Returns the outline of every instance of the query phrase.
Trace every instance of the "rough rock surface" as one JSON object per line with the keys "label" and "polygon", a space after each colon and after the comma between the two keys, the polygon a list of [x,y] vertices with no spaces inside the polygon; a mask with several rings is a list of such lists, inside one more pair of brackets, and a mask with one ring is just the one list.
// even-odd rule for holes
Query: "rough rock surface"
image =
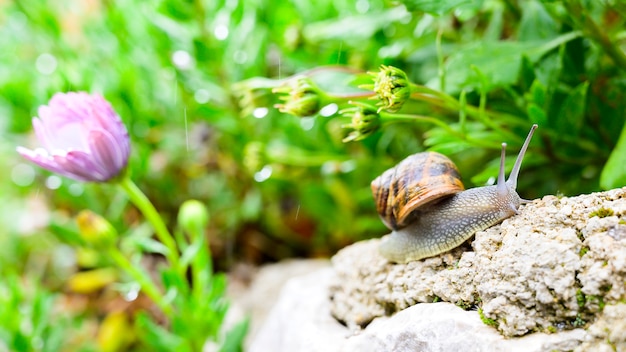
{"label": "rough rock surface", "polygon": [[254,352],[314,352],[376,352],[383,351],[406,352],[462,351],[485,352],[522,352],[571,351],[586,338],[586,331],[579,329],[552,334],[537,333],[518,338],[506,339],[494,329],[484,324],[476,311],[465,311],[452,304],[442,302],[431,304],[414,305],[390,317],[379,317],[364,329],[355,332],[340,324],[331,315],[327,289],[337,279],[332,268],[325,268],[312,273],[289,280],[282,290],[278,300],[258,333],[252,339],[247,351]]}
{"label": "rough rock surface", "polygon": [[[611,320],[603,308],[626,298],[626,187],[605,192],[573,197],[546,196],[521,207],[519,214],[494,227],[477,233],[471,244],[473,251],[465,247],[431,258],[406,264],[391,264],[378,254],[378,239],[357,243],[340,251],[332,260],[337,277],[330,289],[332,315],[354,330],[365,327],[375,318],[390,315],[418,303],[438,301],[450,302],[464,308],[480,307],[486,321],[490,321],[505,337],[518,336],[537,331],[554,332],[592,326]],[[622,331],[601,334],[602,327],[593,335],[621,339],[626,332]],[[610,314],[621,314],[621,320],[626,319],[623,310],[611,308]],[[613,329],[624,329],[623,325],[613,324]]]}
{"label": "rough rock surface", "polygon": [[614,305],[606,305],[598,320],[588,328],[586,341],[575,349],[576,352],[595,351],[601,352],[626,351],[626,304],[623,303]]}

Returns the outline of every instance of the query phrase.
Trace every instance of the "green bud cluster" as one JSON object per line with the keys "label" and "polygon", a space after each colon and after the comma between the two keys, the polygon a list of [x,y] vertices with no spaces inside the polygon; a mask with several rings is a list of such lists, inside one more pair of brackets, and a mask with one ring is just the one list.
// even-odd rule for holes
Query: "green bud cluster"
{"label": "green bud cluster", "polygon": [[377,96],[373,99],[379,99],[379,103],[376,105],[380,106],[379,111],[384,109],[390,112],[395,112],[399,111],[406,101],[410,99],[411,91],[410,82],[405,72],[393,66],[389,66],[381,65],[381,70],[377,73],[370,73],[374,78],[374,84],[373,89]]}
{"label": "green bud cluster", "polygon": [[308,117],[316,114],[322,106],[321,98],[323,94],[319,89],[309,78],[301,76],[302,77],[295,77],[291,80],[287,81],[285,85],[273,89],[273,93],[283,94],[278,98],[285,103],[274,105],[279,111],[299,117]]}
{"label": "green bud cluster", "polygon": [[266,162],[265,146],[262,142],[254,141],[249,143],[244,147],[243,156],[243,164],[246,169],[252,174],[258,171],[264,166]]}
{"label": "green bud cluster", "polygon": [[343,142],[355,141],[362,140],[373,133],[380,128],[381,123],[379,114],[376,108],[367,104],[356,102],[351,103],[356,106],[339,111],[344,116],[351,117],[351,124],[345,124],[341,127],[353,129],[343,140]]}
{"label": "green bud cluster", "polygon": [[252,114],[254,109],[271,105],[275,99],[272,90],[276,85],[276,81],[263,78],[253,78],[234,84],[232,90],[238,100],[239,105],[242,110],[242,115],[246,116]]}

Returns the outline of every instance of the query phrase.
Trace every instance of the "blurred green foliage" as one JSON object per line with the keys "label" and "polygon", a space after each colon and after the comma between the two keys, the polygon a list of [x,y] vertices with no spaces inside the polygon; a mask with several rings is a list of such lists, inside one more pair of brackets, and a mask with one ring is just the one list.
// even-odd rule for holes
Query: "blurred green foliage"
{"label": "blurred green foliage", "polygon": [[[51,175],[20,160],[14,151],[15,145],[33,146],[30,120],[56,91],[83,90],[101,93],[110,101],[129,129],[133,143],[131,173],[172,227],[178,206],[190,197],[205,202],[211,215],[208,232],[219,270],[227,268],[236,260],[257,263],[293,256],[326,256],[352,241],[385,233],[370,194],[369,181],[408,155],[428,148],[446,153],[456,162],[469,188],[495,178],[501,141],[509,144],[508,168],[531,124],[540,124],[521,171],[518,189],[524,199],[550,194],[577,194],[626,185],[626,5],[623,1],[549,0],[335,0],[307,1],[232,0],[90,1],[17,0],[0,3],[0,115],[0,164],[6,171],[0,178],[0,272],[5,290],[30,311],[39,312],[50,300],[48,292],[58,292],[84,260],[68,254],[77,237],[70,219],[85,207],[105,216],[116,227],[146,232],[140,217],[117,188],[85,185]],[[376,71],[382,63],[405,71],[409,80],[440,95],[424,94],[405,103],[399,114],[427,117],[384,123],[359,141],[342,142],[349,135],[354,105],[348,104],[350,94],[360,95],[359,85],[373,83],[365,71]],[[314,116],[301,118],[280,112],[274,105],[284,103],[272,89],[297,73],[307,73],[332,105]],[[42,327],[28,335],[9,332],[15,324],[0,318],[0,336],[11,350],[48,350],[55,346],[58,327],[29,314],[20,317]],[[24,347],[8,337],[50,339],[50,348]],[[18,277],[44,278],[26,286],[36,293],[22,295]],[[374,106],[376,101],[355,97]]]}

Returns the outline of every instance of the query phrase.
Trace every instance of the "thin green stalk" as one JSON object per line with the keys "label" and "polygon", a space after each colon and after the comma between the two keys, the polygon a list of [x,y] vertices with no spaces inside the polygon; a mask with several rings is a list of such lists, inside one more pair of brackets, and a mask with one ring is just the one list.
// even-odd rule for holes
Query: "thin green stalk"
{"label": "thin green stalk", "polygon": [[381,116],[386,123],[391,123],[395,121],[422,121],[433,124],[445,130],[452,135],[473,145],[493,149],[499,149],[501,145],[497,144],[491,143],[476,139],[470,138],[467,135],[452,128],[445,122],[435,118],[427,116],[420,115],[404,114],[381,114]]}
{"label": "thin green stalk", "polygon": [[328,99],[335,100],[336,103],[340,103],[356,99],[364,99],[374,97],[376,93],[369,91],[361,91],[363,92],[341,93],[335,93],[325,92],[325,94]]}
{"label": "thin green stalk", "polygon": [[348,157],[333,156],[325,155],[319,155],[310,153],[306,153],[300,150],[296,150],[295,148],[291,148],[284,150],[268,150],[267,155],[267,160],[270,162],[274,162],[286,165],[305,167],[315,167],[320,166],[329,161],[344,161],[348,159]]}
{"label": "thin green stalk", "polygon": [[199,239],[199,250],[191,264],[192,285],[192,295],[197,299],[201,299],[204,294],[211,277],[213,268],[212,267],[210,248],[201,229],[193,229],[192,238],[195,238]]}
{"label": "thin green stalk", "polygon": [[445,72],[443,52],[441,42],[442,37],[443,33],[443,26],[440,25],[437,33],[436,40],[435,45],[436,43],[436,48],[438,63],[438,74],[440,82],[440,87],[441,91],[445,91],[445,76],[446,70]]}
{"label": "thin green stalk", "polygon": [[[437,106],[447,108],[453,110],[457,110],[461,108],[461,103],[454,98],[446,94],[428,87],[415,84],[411,85],[412,93],[411,98],[431,103]],[[493,111],[485,110],[485,113],[489,116],[505,122],[510,125],[521,127],[527,127],[527,122],[522,120],[516,116],[505,113]],[[470,105],[466,105],[465,107],[468,113],[473,117],[480,118],[480,108]],[[439,101],[428,96],[429,94],[439,99]],[[518,139],[523,140],[522,138],[517,137]]]}
{"label": "thin green stalk", "polygon": [[460,96],[460,100],[459,119],[459,123],[461,131],[464,135],[466,132],[466,125],[467,115],[466,110],[467,106],[466,97],[466,91],[462,89]]}
{"label": "thin green stalk", "polygon": [[153,205],[145,195],[127,175],[120,180],[119,185],[122,187],[129,197],[132,203],[138,208],[153,227],[157,237],[168,249],[166,257],[173,268],[178,268],[179,264],[179,253],[174,239],[167,228],[161,217]]}
{"label": "thin green stalk", "polygon": [[129,274],[134,280],[138,282],[143,291],[166,315],[171,316],[173,312],[172,307],[166,303],[162,295],[159,291],[157,287],[147,274],[143,271],[139,269],[134,265],[116,248],[112,248],[107,251],[109,256],[116,264],[116,265]]}
{"label": "thin green stalk", "polygon": [[[514,120],[518,123],[510,123],[510,120],[514,117],[510,117],[506,120],[503,118],[505,114],[485,111],[486,117],[481,119],[481,113],[480,108],[466,104],[464,108],[465,112],[470,116],[496,131],[501,135],[505,136],[509,141],[514,140],[520,142],[524,139],[508,130],[493,122],[502,117],[503,121],[512,125],[525,126],[528,124],[518,119]],[[442,100],[439,96],[435,97],[424,95],[420,93],[414,93],[410,96],[418,100],[423,101],[436,106],[458,111],[462,108],[461,103],[450,97],[453,101],[449,99]],[[488,118],[490,114],[492,118]]]}

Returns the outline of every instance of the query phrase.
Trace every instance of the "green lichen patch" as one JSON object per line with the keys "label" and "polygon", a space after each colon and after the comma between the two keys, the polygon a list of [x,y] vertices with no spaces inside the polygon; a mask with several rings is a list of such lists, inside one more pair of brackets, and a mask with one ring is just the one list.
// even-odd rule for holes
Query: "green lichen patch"
{"label": "green lichen patch", "polygon": [[485,316],[483,311],[482,308],[478,308],[478,313],[482,322],[486,325],[489,326],[496,328],[497,328],[499,324],[498,323],[496,320],[489,318]]}
{"label": "green lichen patch", "polygon": [[599,311],[602,312],[606,304],[604,301],[604,297],[603,296],[595,295],[591,295],[593,296],[588,296],[588,300],[591,301],[596,301],[598,306]]}
{"label": "green lichen patch", "polygon": [[581,257],[581,258],[588,252],[590,248],[586,246],[585,246],[581,247],[581,248],[579,252],[579,257]]}
{"label": "green lichen patch", "polygon": [[579,313],[573,321],[571,322],[572,326],[577,328],[585,326],[588,323],[582,317],[580,313]]}
{"label": "green lichen patch", "polygon": [[580,290],[582,289],[578,289],[576,292],[576,297],[579,308],[584,308],[586,302],[586,298],[585,294]]}
{"label": "green lichen patch", "polygon": [[614,212],[612,209],[603,207],[594,211],[589,214],[589,218],[596,216],[600,218],[602,218],[615,215],[614,214]]}
{"label": "green lichen patch", "polygon": [[471,309],[476,306],[475,305],[474,303],[461,300],[455,303],[456,306],[466,311]]}

